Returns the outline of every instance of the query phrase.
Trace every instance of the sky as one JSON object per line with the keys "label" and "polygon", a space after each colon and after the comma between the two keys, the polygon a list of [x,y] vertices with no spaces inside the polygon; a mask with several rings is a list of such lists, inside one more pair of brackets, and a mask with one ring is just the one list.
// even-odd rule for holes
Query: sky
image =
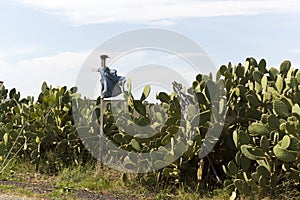
{"label": "sky", "polygon": [[[0,1],[0,79],[8,89],[15,88],[20,91],[22,96],[38,96],[43,80],[54,86],[74,86],[81,68],[83,64],[91,53],[100,45],[113,37],[128,31],[152,27],[175,31],[191,39],[201,46],[217,67],[230,61],[234,64],[243,63],[247,57],[254,57],[258,59],[265,58],[269,66],[279,66],[282,61],[290,60],[294,68],[300,68],[300,1],[296,0],[196,0],[113,0],[109,1],[93,0],[12,0],[10,1]],[[154,59],[158,65],[160,60],[166,60],[173,56],[162,53],[152,53],[147,50],[126,55],[112,66],[123,76],[130,72],[129,65],[133,66],[136,60],[143,61],[147,64]],[[184,64],[178,62],[177,72],[184,74],[188,71]],[[92,72],[91,76],[99,76]],[[192,73],[191,77],[197,75]]]}

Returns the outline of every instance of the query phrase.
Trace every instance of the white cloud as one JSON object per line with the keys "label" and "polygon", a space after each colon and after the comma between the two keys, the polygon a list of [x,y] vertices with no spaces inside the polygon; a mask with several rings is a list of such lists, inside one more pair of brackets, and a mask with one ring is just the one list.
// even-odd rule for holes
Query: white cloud
{"label": "white cloud", "polygon": [[30,45],[30,46],[18,48],[2,49],[0,51],[0,59],[4,59],[15,58],[19,56],[22,56],[30,54],[37,52],[40,48],[38,45]]}
{"label": "white cloud", "polygon": [[239,15],[251,15],[263,13],[296,13],[300,11],[300,1],[296,0],[252,0],[254,1],[246,0],[237,1],[239,0],[205,0],[201,1],[197,0],[188,0],[184,1],[176,0],[141,0],[137,1],[131,0],[114,0],[110,1],[88,0],[62,0],[15,0],[17,1],[37,9],[44,12],[62,17],[66,19],[75,25],[93,24],[100,23],[140,23],[164,25],[169,25],[173,24],[175,19],[202,17],[224,16]]}
{"label": "white cloud", "polygon": [[61,72],[69,70],[74,69],[74,67],[80,67],[80,66],[88,56],[88,52],[63,52],[55,55],[36,58],[35,58],[28,60],[20,61],[17,66],[20,66],[33,69],[42,72],[57,72],[61,71]]}
{"label": "white cloud", "polygon": [[45,81],[55,87],[59,85],[62,86],[66,85],[66,86],[70,87],[75,85],[75,80],[79,71],[81,66],[87,57],[90,52],[64,52],[53,55],[41,57],[14,62],[7,61],[3,58],[0,58],[0,80],[4,81],[4,83],[7,88],[11,88],[15,87],[24,96],[30,95],[37,96],[40,91],[41,84]]}

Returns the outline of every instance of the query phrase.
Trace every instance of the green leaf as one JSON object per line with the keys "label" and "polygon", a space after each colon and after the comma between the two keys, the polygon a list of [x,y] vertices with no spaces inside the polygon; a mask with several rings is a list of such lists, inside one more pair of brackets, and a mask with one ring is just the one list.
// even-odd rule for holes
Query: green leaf
{"label": "green leaf", "polygon": [[25,140],[23,148],[24,152],[25,151],[28,149],[28,144],[26,140]]}
{"label": "green leaf", "polygon": [[260,83],[256,82],[255,83],[255,89],[256,93],[261,93],[262,91],[262,87]]}
{"label": "green leaf", "polygon": [[38,158],[39,154],[38,150],[36,149],[32,151],[30,156],[32,156],[30,157],[34,160]]}
{"label": "green leaf", "polygon": [[260,166],[262,166],[267,169],[270,174],[271,172],[270,163],[265,161],[266,160],[256,160],[257,164]]}
{"label": "green leaf", "polygon": [[[227,185],[226,190],[231,192],[231,195],[229,200],[236,200],[237,196],[238,196],[236,191],[234,191],[235,186],[233,185],[235,184],[232,184],[228,186]],[[229,187],[232,186],[234,187]]]}
{"label": "green leaf", "polygon": [[141,147],[137,140],[136,139],[132,139],[131,142],[132,147],[137,151],[141,151]]}
{"label": "green leaf", "polygon": [[258,65],[259,71],[261,71],[263,73],[267,72],[266,67],[266,60],[265,59],[261,59]]}
{"label": "green leaf", "polygon": [[204,94],[200,92],[197,92],[196,95],[197,99],[200,105],[201,104],[207,105],[208,103],[206,98]]}
{"label": "green leaf", "polygon": [[241,145],[245,144],[249,144],[250,140],[250,138],[248,134],[249,133],[244,132],[246,131],[241,130],[237,131],[236,129],[233,133],[233,138],[236,148],[240,148]]}
{"label": "green leaf", "polygon": [[238,147],[238,132],[239,131],[235,130],[233,132],[233,140],[236,147],[237,149]]}
{"label": "green leaf", "polygon": [[[300,140],[299,140],[294,136],[290,135],[290,142],[289,149],[291,150],[300,152]],[[299,165],[300,167],[300,164]]]}
{"label": "green leaf", "polygon": [[269,148],[269,141],[267,137],[266,136],[262,136],[260,141],[260,145],[261,149],[265,152],[268,152]]}
{"label": "green leaf", "polygon": [[284,162],[292,162],[296,161],[296,154],[286,149],[284,149],[280,146],[279,142],[273,149],[273,151],[276,157],[280,160]]}
{"label": "green leaf", "polygon": [[71,97],[74,99],[78,99],[82,96],[81,95],[80,93],[75,93],[71,94]]}
{"label": "green leaf", "polygon": [[300,71],[298,70],[295,76],[298,82],[300,82]]}
{"label": "green leaf", "polygon": [[250,66],[257,67],[258,66],[257,61],[252,57],[250,57],[245,60],[249,62],[249,66],[252,67]]}
{"label": "green leaf", "polygon": [[[3,156],[5,153],[5,144],[2,142],[0,142],[0,156]],[[0,159],[0,161],[1,161],[1,160]]]}
{"label": "green leaf", "polygon": [[4,145],[7,146],[8,144],[9,134],[7,133],[6,132],[3,136]]}
{"label": "green leaf", "polygon": [[257,97],[252,94],[248,94],[246,97],[246,98],[251,106],[255,108],[259,106],[260,104],[260,103]]}
{"label": "green leaf", "polygon": [[197,112],[196,106],[192,105],[188,105],[188,112],[189,116],[194,116],[198,113]]}
{"label": "green leaf", "polygon": [[[224,65],[222,65],[219,69],[220,74],[224,76],[226,71],[227,71],[227,67]],[[200,79],[199,83],[201,81]]]}
{"label": "green leaf", "polygon": [[244,67],[243,67],[240,65],[239,64],[236,68],[235,74],[236,72],[237,77],[242,78],[244,75]]}
{"label": "green leaf", "polygon": [[45,92],[48,88],[46,81],[45,83],[44,81],[41,88],[43,94],[44,92],[45,94]]}
{"label": "green leaf", "polygon": [[131,94],[132,90],[132,83],[130,78],[128,78],[127,81],[127,89],[129,96]]}
{"label": "green leaf", "polygon": [[203,80],[203,75],[202,74],[198,74],[196,77],[196,79],[199,83],[200,82]]}
{"label": "green leaf", "polygon": [[170,143],[172,135],[173,134],[168,134],[166,135],[162,138],[161,143],[163,146],[168,145],[166,144]]}
{"label": "green leaf", "polygon": [[267,120],[267,123],[270,129],[273,130],[278,130],[280,125],[280,122],[278,118],[274,115],[270,115]]}
{"label": "green leaf", "polygon": [[286,60],[287,61],[283,61],[280,66],[280,73],[283,74],[288,72],[291,66],[291,62]]}
{"label": "green leaf", "polygon": [[227,177],[233,177],[233,174],[225,167],[227,166],[222,165],[222,168],[224,172]]}
{"label": "green leaf", "polygon": [[254,136],[263,136],[261,135],[269,136],[270,132],[268,128],[264,125],[259,123],[252,123],[248,128],[249,133]]}
{"label": "green leaf", "polygon": [[157,120],[161,123],[164,123],[165,120],[163,119],[165,119],[162,113],[160,112],[155,112],[155,116]]}
{"label": "green leaf", "polygon": [[146,85],[144,88],[142,95],[140,99],[142,101],[143,101],[149,96],[151,89],[150,85]]}
{"label": "green leaf", "polygon": [[129,143],[131,141],[132,137],[132,136],[128,134],[124,134],[123,136],[122,134],[122,139],[125,143]]}
{"label": "green leaf", "polygon": [[284,79],[279,75],[278,74],[275,85],[276,87],[278,92],[281,93],[282,93],[282,91],[284,87]]}
{"label": "green leaf", "polygon": [[276,68],[272,67],[271,67],[269,71],[269,74],[272,80],[275,80],[277,76],[279,73],[279,72]]}
{"label": "green leaf", "polygon": [[238,141],[239,145],[248,144],[249,144],[250,140],[250,137],[247,132],[243,131],[239,131],[238,136]]}
{"label": "green leaf", "polygon": [[138,100],[134,100],[133,102],[135,110],[140,114],[143,116],[146,116],[146,106],[141,102],[143,101]]}
{"label": "green leaf", "polygon": [[113,139],[116,143],[121,144],[123,141],[122,135],[120,133],[116,133],[113,137]]}
{"label": "green leaf", "polygon": [[288,86],[294,90],[295,91],[296,91],[299,84],[298,83],[297,79],[293,77],[291,77],[289,81]]}
{"label": "green leaf", "polygon": [[136,163],[135,163],[131,161],[129,156],[126,156],[124,159],[124,166],[126,169],[134,171],[137,170]]}
{"label": "green leaf", "polygon": [[244,71],[244,75],[246,75],[247,71],[248,73],[249,65],[250,65],[249,61],[246,61],[245,64],[244,69],[245,67]]}
{"label": "green leaf", "polygon": [[300,108],[298,104],[297,103],[293,105],[292,109],[292,113],[298,113],[296,114],[300,115]]}
{"label": "green leaf", "polygon": [[175,146],[175,155],[178,155],[176,156],[181,155],[182,155],[182,153],[186,152],[188,148],[188,145],[181,141],[179,141]]}
{"label": "green leaf", "polygon": [[255,81],[259,83],[261,83],[262,77],[263,77],[263,73],[259,71],[254,71],[253,73],[253,77],[254,81]]}
{"label": "green leaf", "polygon": [[259,165],[261,166],[258,166],[256,171],[259,176],[263,176],[267,178],[270,178],[270,173],[268,169],[263,165]]}
{"label": "green leaf", "polygon": [[202,112],[195,116],[192,121],[191,124],[194,127],[202,126],[203,125],[207,122],[210,121],[210,117],[211,115],[210,110],[208,110],[203,112]]}
{"label": "green leaf", "polygon": [[160,92],[157,96],[157,99],[161,101],[161,102],[165,102],[167,103],[171,100],[170,99],[169,95],[164,92]]}
{"label": "green leaf", "polygon": [[231,160],[228,164],[228,169],[230,170],[231,174],[232,174],[236,175],[238,172],[238,168],[236,164],[232,161]]}
{"label": "green leaf", "polygon": [[288,107],[284,102],[277,100],[275,100],[273,104],[273,108],[275,113],[280,117],[284,117],[285,118],[289,116],[290,115]]}
{"label": "green leaf", "polygon": [[244,156],[251,160],[263,160],[265,157],[265,153],[259,148],[248,145],[242,145],[241,148],[241,150]]}
{"label": "green leaf", "polygon": [[261,85],[263,90],[266,91],[267,89],[268,82],[268,78],[265,76],[263,76],[261,80]]}
{"label": "green leaf", "polygon": [[287,135],[285,135],[281,141],[281,148],[284,149],[288,149],[289,145],[290,147],[290,141],[291,143],[290,137]]}
{"label": "green leaf", "polygon": [[13,99],[15,94],[16,94],[16,89],[14,88],[10,90],[9,94],[9,98],[12,99]]}
{"label": "green leaf", "polygon": [[251,160],[247,158],[247,157],[243,155],[242,157],[241,155],[241,164],[243,171],[248,171],[248,169],[249,169],[251,164]]}
{"label": "green leaf", "polygon": [[234,182],[235,187],[239,190],[239,192],[245,195],[250,195],[251,193],[251,189],[244,180],[239,179],[235,179]]}
{"label": "green leaf", "polygon": [[154,162],[154,167],[157,169],[161,169],[167,166],[168,164],[169,163],[165,163],[165,162],[161,160],[158,160]]}

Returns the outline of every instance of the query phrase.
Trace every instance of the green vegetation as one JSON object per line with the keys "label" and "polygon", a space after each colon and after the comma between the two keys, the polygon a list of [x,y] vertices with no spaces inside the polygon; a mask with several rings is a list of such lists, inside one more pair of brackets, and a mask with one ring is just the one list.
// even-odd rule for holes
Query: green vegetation
{"label": "green vegetation", "polygon": [[[184,92],[179,83],[174,85],[175,92],[168,94],[161,92],[156,95],[161,104],[149,104],[145,102],[150,92],[150,86],[145,87],[140,99],[135,99],[131,93],[131,81],[124,90],[125,102],[107,103],[104,113],[104,131],[108,146],[112,144],[131,153],[124,158],[110,149],[103,158],[106,163],[124,160],[125,168],[132,172],[144,172],[137,174],[123,174],[112,169],[104,169],[101,174],[95,175],[95,158],[88,152],[99,153],[98,140],[88,138],[99,135],[99,97],[95,103],[80,97],[75,87],[69,90],[65,87],[53,88],[44,83],[37,101],[30,97],[21,99],[16,89],[8,90],[0,87],[0,179],[8,176],[15,160],[34,166],[34,170],[44,174],[56,175],[55,185],[60,189],[54,193],[71,193],[77,190],[87,189],[95,192],[141,195],[151,198],[164,199],[183,198],[188,200],[213,196],[222,199],[242,197],[264,198],[262,197],[290,198],[295,191],[299,190],[300,168],[300,70],[291,68],[290,61],[284,61],[278,70],[274,68],[267,69],[264,58],[258,62],[253,58],[248,58],[245,64],[221,66],[214,81],[211,75],[198,75],[190,88]],[[199,157],[209,145],[216,143],[211,152],[203,157]],[[221,136],[213,135],[222,129]]]}
{"label": "green vegetation", "polygon": [[[150,190],[137,182],[135,174],[127,174],[126,182],[123,177],[125,175],[121,172],[105,167],[101,171],[101,173],[96,173],[92,163],[87,166],[79,165],[67,168],[55,175],[50,176],[46,174],[41,174],[36,172],[33,164],[30,164],[20,161],[18,162],[14,162],[4,172],[0,178],[0,180],[14,180],[15,182],[21,184],[11,185],[0,185],[0,192],[9,193],[20,196],[24,196],[36,198],[59,199],[78,199],[78,192],[83,191],[87,191],[104,195],[112,195],[126,199],[129,197],[135,197],[138,199],[182,199],[197,199],[205,197],[205,199],[211,199],[213,195],[215,199],[227,199],[230,195],[225,191],[215,190],[214,193],[207,191],[197,192],[187,187],[179,187],[169,186],[165,188],[159,188]],[[50,188],[46,188],[46,185],[51,186]],[[34,186],[34,189],[30,184],[31,182]],[[48,190],[47,194],[44,190]],[[22,186],[23,184],[27,187]]]}

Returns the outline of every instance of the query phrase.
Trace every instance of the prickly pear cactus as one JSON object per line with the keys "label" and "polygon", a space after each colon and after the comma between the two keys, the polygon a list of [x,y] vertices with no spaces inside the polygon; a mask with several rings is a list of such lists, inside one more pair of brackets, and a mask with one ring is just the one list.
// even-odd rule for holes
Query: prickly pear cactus
{"label": "prickly pear cactus", "polygon": [[[141,183],[154,186],[172,183],[176,185],[196,183],[204,189],[209,189],[222,181],[227,190],[233,194],[232,198],[239,194],[249,195],[255,192],[271,193],[275,191],[283,180],[288,179],[299,183],[300,179],[300,71],[292,68],[290,61],[283,61],[279,68],[269,67],[264,59],[257,61],[253,58],[247,58],[245,64],[221,65],[213,81],[213,75],[197,75],[190,88],[184,88],[178,83],[174,83],[174,93],[159,92],[156,97],[160,102],[154,105],[146,101],[151,91],[150,86],[145,86],[140,98],[135,99],[131,92],[131,80],[127,81],[127,88],[123,88],[124,101],[106,103],[104,111],[104,133],[107,139],[107,145],[114,145],[130,153],[125,157],[120,157],[117,153],[109,152],[110,157],[102,158],[114,162],[123,162],[126,169],[130,171],[141,172],[153,167],[160,170],[138,174],[137,178]],[[19,92],[15,89],[0,88],[0,163],[14,156],[27,159],[36,165],[38,170],[46,170],[54,172],[62,167],[86,161],[93,158],[89,152],[99,153],[99,141],[88,139],[99,135],[100,97],[95,103],[77,94],[77,88],[53,87],[43,83],[37,101],[32,97],[22,98]],[[223,129],[219,137],[207,137],[208,130],[222,125]],[[204,158],[198,156],[211,144],[215,145]],[[137,155],[148,152],[150,157],[142,157]],[[78,133],[84,133],[84,137],[79,138]],[[167,154],[156,153],[158,149]],[[217,108],[219,115],[212,110]],[[220,118],[225,115],[225,119]],[[75,123],[80,125],[75,127]]]}
{"label": "prickly pear cactus", "polygon": [[[273,68],[267,69],[265,60],[261,60],[258,65],[255,59],[249,58],[244,66],[239,65],[232,68],[230,63],[229,67],[223,66],[219,71],[227,86],[227,91],[229,110],[227,119],[229,126],[224,132],[231,135],[236,153],[232,160],[228,161],[223,164],[223,170],[229,180],[225,181],[224,185],[230,192],[244,194],[249,194],[249,191],[255,191],[268,192],[276,190],[278,183],[288,177],[292,177],[298,182],[300,178],[299,170],[300,154],[299,142],[300,142],[299,128],[300,111],[297,98],[300,94],[298,88],[299,73],[297,69],[292,69],[289,61],[284,61],[281,65],[279,70]],[[224,148],[231,149],[227,144]],[[238,72],[237,68],[243,69]],[[234,72],[239,73],[234,76]],[[240,71],[244,72],[243,76]]]}
{"label": "prickly pear cactus", "polygon": [[84,151],[84,147],[80,139],[77,134],[72,115],[72,100],[76,100],[78,96],[75,92],[75,87],[69,90],[65,87],[60,87],[56,88],[48,87],[46,83],[43,83],[41,92],[36,102],[33,97],[21,98],[21,94],[14,89],[9,91],[2,87],[2,95],[0,99],[0,162],[9,160],[13,157],[19,157],[27,159],[36,165],[37,169],[51,173],[56,171],[62,166],[67,166],[75,163],[79,163],[80,157]]}

